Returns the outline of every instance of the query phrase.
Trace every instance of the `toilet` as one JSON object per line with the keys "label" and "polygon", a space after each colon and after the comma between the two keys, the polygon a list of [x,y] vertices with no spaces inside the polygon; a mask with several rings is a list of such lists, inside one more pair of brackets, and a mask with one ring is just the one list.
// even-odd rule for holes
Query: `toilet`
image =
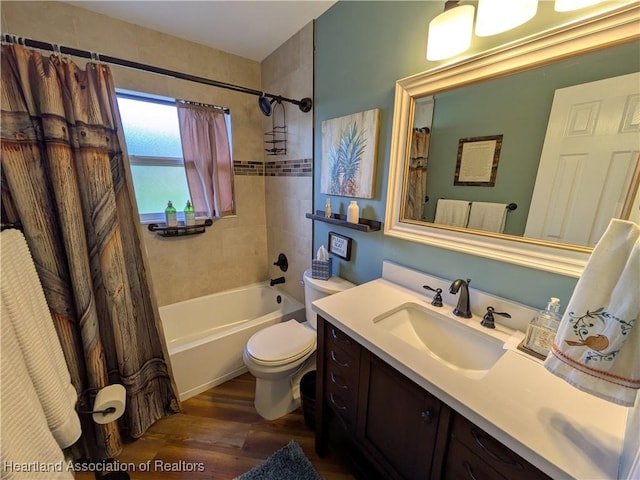
{"label": "toilet", "polygon": [[305,373],[316,369],[316,341],[317,318],[312,309],[312,302],[329,295],[354,287],[353,283],[334,275],[327,280],[313,279],[309,268],[303,275],[306,316],[307,321],[301,323],[294,319],[264,328],[250,337],[243,352],[243,360],[250,373],[256,377],[255,408],[262,417],[268,420],[273,420],[283,416],[300,406],[300,380]]}

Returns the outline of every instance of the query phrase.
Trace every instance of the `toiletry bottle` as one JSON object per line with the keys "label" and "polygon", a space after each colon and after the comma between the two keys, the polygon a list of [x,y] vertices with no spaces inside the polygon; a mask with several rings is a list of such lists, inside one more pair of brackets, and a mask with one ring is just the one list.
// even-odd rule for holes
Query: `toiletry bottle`
{"label": "toiletry bottle", "polygon": [[359,207],[357,203],[357,201],[351,201],[348,207],[347,212],[347,220],[348,222],[358,224],[359,222]]}
{"label": "toiletry bottle", "polygon": [[166,223],[167,227],[177,227],[178,223],[177,222],[177,212],[171,201],[169,201],[167,206],[165,210]]}
{"label": "toiletry bottle", "polygon": [[329,197],[327,197],[325,205],[325,217],[327,218],[331,218],[332,216],[332,211],[331,202]]}
{"label": "toiletry bottle", "polygon": [[551,349],[554,340],[561,320],[559,298],[552,297],[548,303],[546,309],[540,311],[530,323],[527,329],[524,345],[528,349],[533,351],[546,358]]}
{"label": "toiletry bottle", "polygon": [[185,226],[191,226],[195,225],[195,212],[194,208],[189,200],[188,200],[185,207],[184,212],[185,222]]}

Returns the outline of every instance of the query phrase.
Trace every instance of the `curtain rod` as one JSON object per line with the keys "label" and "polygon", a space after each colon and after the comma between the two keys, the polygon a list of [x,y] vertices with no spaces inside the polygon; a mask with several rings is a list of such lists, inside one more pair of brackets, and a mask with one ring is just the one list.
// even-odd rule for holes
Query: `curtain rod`
{"label": "curtain rod", "polygon": [[260,98],[269,97],[274,101],[284,101],[297,105],[302,112],[309,112],[313,105],[311,98],[307,97],[297,100],[253,89],[193,75],[123,59],[102,54],[51,43],[18,36],[10,34],[1,33],[1,41],[8,43],[13,43],[25,46],[54,52],[60,54],[70,55],[104,62],[157,74],[235,91],[248,94],[259,96]]}

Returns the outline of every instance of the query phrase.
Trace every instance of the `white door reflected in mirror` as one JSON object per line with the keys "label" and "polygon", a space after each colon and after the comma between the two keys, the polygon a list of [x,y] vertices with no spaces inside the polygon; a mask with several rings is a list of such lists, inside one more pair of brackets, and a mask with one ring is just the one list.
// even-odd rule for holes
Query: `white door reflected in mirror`
{"label": "white door reflected in mirror", "polygon": [[607,227],[611,218],[629,218],[632,203],[637,191],[638,159],[640,151],[640,72],[556,90],[547,129],[524,236],[555,242],[593,247]]}

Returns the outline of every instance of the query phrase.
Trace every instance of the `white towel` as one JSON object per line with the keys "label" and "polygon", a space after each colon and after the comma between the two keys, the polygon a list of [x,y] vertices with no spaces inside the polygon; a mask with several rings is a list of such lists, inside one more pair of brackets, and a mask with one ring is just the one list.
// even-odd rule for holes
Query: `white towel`
{"label": "white towel", "polygon": [[[64,459],[63,453],[48,427],[46,418],[28,372],[11,322],[7,322],[4,302],[0,300],[0,318],[2,318],[0,356],[1,407],[0,428],[2,434],[0,438],[0,476],[4,479],[41,479],[45,480],[56,479],[74,479],[73,475]],[[36,469],[36,465],[46,467],[50,471],[45,471],[41,468]],[[17,471],[26,468],[30,471]]]}
{"label": "white towel", "polygon": [[434,223],[439,224],[457,227],[466,227],[469,214],[469,202],[464,200],[460,200],[438,199],[436,209],[435,219]]}
{"label": "white towel", "polygon": [[3,306],[2,324],[10,323],[13,328],[32,382],[41,404],[50,429],[61,448],[65,448],[71,445],[80,437],[81,431],[80,422],[75,409],[77,398],[51,316],[28,246],[21,232],[11,229],[2,232],[0,245],[2,268],[2,281],[0,287]]}
{"label": "white towel", "polygon": [[597,244],[574,291],[562,320],[551,351],[544,364],[548,370],[578,388],[606,400],[625,406],[633,406],[640,383],[640,327],[635,326],[640,312],[640,227],[632,222],[613,219]]}
{"label": "white towel", "polygon": [[499,233],[503,233],[505,228],[507,212],[507,204],[501,203],[479,202],[474,201],[471,205],[467,228],[492,232]]}

